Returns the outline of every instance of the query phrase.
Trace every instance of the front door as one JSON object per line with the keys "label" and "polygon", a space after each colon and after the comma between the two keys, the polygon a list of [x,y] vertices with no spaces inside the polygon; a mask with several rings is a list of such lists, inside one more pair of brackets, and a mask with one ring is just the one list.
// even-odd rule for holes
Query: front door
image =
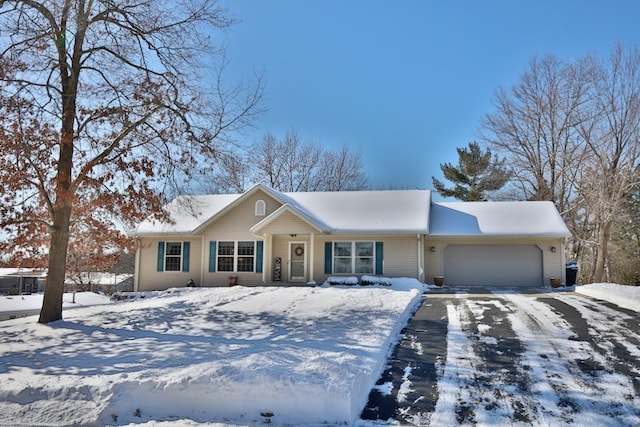
{"label": "front door", "polygon": [[290,261],[289,266],[289,281],[304,281],[306,277],[306,265],[305,261],[306,257],[306,243],[302,242],[290,242],[290,252],[289,257]]}

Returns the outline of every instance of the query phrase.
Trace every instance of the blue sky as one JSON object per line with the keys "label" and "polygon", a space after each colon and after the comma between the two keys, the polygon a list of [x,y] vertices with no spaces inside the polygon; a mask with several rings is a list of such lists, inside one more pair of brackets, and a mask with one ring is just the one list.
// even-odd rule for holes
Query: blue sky
{"label": "blue sky", "polygon": [[589,53],[605,57],[616,42],[640,45],[640,1],[544,0],[356,1],[320,0],[219,0],[240,21],[223,34],[232,78],[249,78],[254,71],[264,71],[267,81],[265,104],[267,111],[243,138],[249,144],[259,140],[267,131],[282,137],[289,129],[296,129],[302,138],[336,149],[345,144],[360,152],[372,188],[432,188],[431,176],[441,178],[440,163],[457,161],[456,147],[465,146],[476,137],[481,117],[493,111],[492,98],[498,87],[511,88],[527,69],[532,57],[553,54],[563,59],[577,58]]}

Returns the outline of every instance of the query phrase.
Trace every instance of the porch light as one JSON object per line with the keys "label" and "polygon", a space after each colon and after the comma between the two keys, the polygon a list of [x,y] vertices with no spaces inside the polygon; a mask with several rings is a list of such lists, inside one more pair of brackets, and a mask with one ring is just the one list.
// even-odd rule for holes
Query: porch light
{"label": "porch light", "polygon": [[551,252],[554,253],[556,252],[556,248],[555,246],[551,246],[550,249]]}
{"label": "porch light", "polygon": [[431,252],[435,252],[436,250],[435,246],[431,246],[430,249]]}

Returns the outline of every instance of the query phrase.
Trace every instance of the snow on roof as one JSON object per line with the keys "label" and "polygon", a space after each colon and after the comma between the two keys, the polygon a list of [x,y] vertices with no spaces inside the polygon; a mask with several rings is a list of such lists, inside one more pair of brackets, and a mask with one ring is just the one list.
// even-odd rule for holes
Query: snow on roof
{"label": "snow on roof", "polygon": [[299,209],[310,214],[323,224],[327,225],[332,233],[370,232],[389,233],[426,233],[428,229],[430,196],[430,190],[392,190],[390,191],[356,191],[334,192],[310,192],[290,193],[286,194]]}
{"label": "snow on roof", "polygon": [[209,219],[217,214],[239,198],[242,194],[218,194],[214,195],[204,195],[182,196],[169,203],[165,208],[173,223],[163,222],[153,218],[149,218],[139,224],[135,232],[136,235],[149,235],[178,234],[191,233],[199,226]]}
{"label": "snow on roof", "polygon": [[15,276],[41,277],[45,277],[47,272],[46,269],[21,268],[0,268],[0,277]]}
{"label": "snow on roof", "polygon": [[[183,196],[165,206],[173,223],[162,222],[152,219],[145,220],[136,229],[136,235],[157,235],[194,233],[231,207],[243,197],[261,190],[282,203],[284,209],[289,209],[323,232],[339,234],[352,233],[411,234],[416,233],[440,236],[534,236],[565,237],[571,235],[552,202],[455,202],[431,203],[431,192],[427,190],[410,190],[283,193],[261,185],[257,185],[243,194]],[[271,221],[268,217],[253,228],[259,229]]]}
{"label": "snow on roof", "polygon": [[569,237],[570,233],[555,206],[551,201],[514,201],[512,202],[462,202],[432,203],[431,220],[429,234],[436,236],[499,236],[522,237],[530,236]]}
{"label": "snow on roof", "polygon": [[[312,192],[284,193],[258,185],[243,195],[262,189],[299,215],[326,232],[346,233],[351,232],[407,233],[426,233],[428,226],[430,191],[426,190],[362,191],[340,192]],[[239,199],[243,194],[205,195],[180,197],[168,204],[165,208],[173,221],[173,224],[151,219],[144,220],[136,229],[136,235],[155,235],[192,233]]]}

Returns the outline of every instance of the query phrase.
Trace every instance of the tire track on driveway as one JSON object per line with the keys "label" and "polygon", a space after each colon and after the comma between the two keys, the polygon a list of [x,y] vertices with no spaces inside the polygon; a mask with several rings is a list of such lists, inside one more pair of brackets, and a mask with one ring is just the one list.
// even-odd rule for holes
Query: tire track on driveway
{"label": "tire track on driveway", "polygon": [[515,425],[640,426],[640,400],[638,390],[640,379],[640,332],[635,313],[570,293],[547,293],[525,294],[512,291],[496,290],[494,294],[430,295],[409,324],[384,374],[369,397],[369,402],[362,414],[362,420],[376,420],[372,425]]}
{"label": "tire track on driveway", "polygon": [[527,349],[526,358],[531,373],[532,389],[535,395],[543,402],[541,415],[547,420],[544,424],[553,424],[555,419],[567,424],[586,425],[637,425],[640,420],[640,402],[634,392],[634,386],[628,377],[614,370],[598,369],[585,373],[584,365],[598,352],[591,343],[580,339],[580,335],[575,332],[571,323],[548,302],[555,299],[546,298],[536,299],[521,295],[505,295],[506,299],[516,308],[510,318],[517,334]]}
{"label": "tire track on driveway", "polygon": [[537,403],[531,396],[528,386],[528,373],[521,367],[525,348],[516,336],[507,318],[511,310],[498,298],[479,299],[475,298],[465,302],[475,316],[466,328],[474,344],[474,349],[480,360],[477,370],[477,393],[483,398],[476,407],[476,421],[485,424],[505,424],[518,423],[531,424],[536,419],[531,415],[537,412]]}
{"label": "tire track on driveway", "polygon": [[579,340],[588,342],[594,351],[590,360],[582,363],[581,367],[586,374],[596,375],[602,370],[609,372],[619,372],[631,379],[636,396],[640,396],[640,327],[637,313],[586,297],[573,295],[569,296],[560,296],[554,299],[545,299],[544,302],[555,308],[572,326]]}

